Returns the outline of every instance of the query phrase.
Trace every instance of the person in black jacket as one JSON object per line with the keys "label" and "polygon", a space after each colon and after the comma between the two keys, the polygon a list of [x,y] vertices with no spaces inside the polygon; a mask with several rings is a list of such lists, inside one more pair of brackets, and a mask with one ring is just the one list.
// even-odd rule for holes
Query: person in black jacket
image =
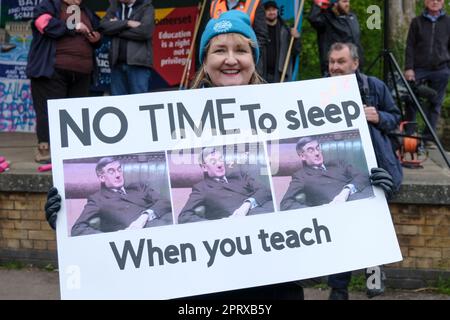
{"label": "person in black jacket", "polygon": [[[27,63],[26,74],[31,80],[31,88],[34,108],[36,113],[36,131],[38,142],[38,146],[34,160],[39,163],[50,163],[49,129],[48,124],[47,99],[52,99],[82,97],[89,95],[90,79],[94,64],[94,46],[99,43],[101,36],[97,31],[99,20],[91,10],[82,4],[82,0],[44,0],[35,7],[33,12],[34,18],[31,24],[33,36]],[[74,12],[69,6],[76,5],[80,8],[80,17],[75,17],[75,21],[79,18],[79,22],[73,24]]]}
{"label": "person in black jacket", "polygon": [[363,51],[360,42],[360,26],[356,15],[350,11],[350,0],[316,0],[313,6],[308,19],[311,24],[317,31],[317,41],[319,49],[319,58],[321,70],[321,74],[325,76],[328,72],[328,53],[332,44],[337,42],[348,43],[352,43],[356,45],[358,49],[359,61],[359,68],[362,68],[363,58]]}
{"label": "person in black jacket", "polygon": [[[405,65],[405,78],[409,81],[415,81],[419,83],[425,81],[429,83],[430,87],[437,92],[436,96],[430,101],[431,105],[426,111],[426,115],[431,125],[433,130],[435,130],[438,122],[443,101],[450,74],[449,64],[450,62],[450,18],[443,9],[444,4],[444,0],[425,0],[425,10],[421,15],[413,19],[409,29],[407,41]],[[416,111],[413,106],[408,106],[406,110],[406,119],[409,121],[415,121]],[[428,128],[425,128],[424,135],[431,136]]]}
{"label": "person in black jacket", "polygon": [[262,54],[261,58],[263,61],[262,65],[264,69],[262,75],[265,80],[270,83],[280,82],[281,77],[285,64],[288,49],[291,37],[294,37],[294,42],[293,49],[289,58],[289,63],[286,72],[285,80],[289,80],[292,78],[293,66],[293,61],[300,53],[301,48],[300,33],[295,28],[289,29],[288,27],[279,15],[279,9],[277,3],[274,1],[268,1],[264,3],[264,6],[269,37],[266,49]]}
{"label": "person in black jacket", "polygon": [[151,67],[153,63],[152,37],[155,25],[154,22],[154,8],[151,0],[112,0],[105,16],[100,23],[100,30],[106,35],[111,37],[110,61],[111,71],[111,95],[119,95],[144,93],[149,91],[149,83],[151,76]]}

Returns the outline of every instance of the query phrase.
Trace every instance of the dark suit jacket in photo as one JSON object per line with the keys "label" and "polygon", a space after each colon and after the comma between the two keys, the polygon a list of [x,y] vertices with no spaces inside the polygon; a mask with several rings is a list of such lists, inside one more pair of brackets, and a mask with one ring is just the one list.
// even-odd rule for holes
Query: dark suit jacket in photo
{"label": "dark suit jacket in photo", "polygon": [[[305,166],[294,174],[288,189],[281,202],[280,209],[285,210],[296,209],[304,207],[317,206],[329,203],[333,200],[335,196],[339,194],[346,185],[353,184],[359,192],[363,190],[370,185],[368,174],[363,174],[350,165],[341,162],[339,163],[329,163],[325,165],[326,170],[323,170]],[[305,196],[305,203],[303,204],[296,200],[296,196],[302,192]]]}
{"label": "dark suit jacket in photo", "polygon": [[[120,194],[120,193],[102,186],[101,190],[89,197],[82,213],[72,228],[71,235],[74,236],[116,231],[125,229],[142,214],[144,210],[150,209],[160,217],[146,223],[145,228],[150,227],[172,224],[171,204],[158,193],[147,185],[134,184],[126,187],[126,194]],[[100,218],[99,228],[92,226],[92,218]]]}
{"label": "dark suit jacket in photo", "polygon": [[[187,202],[181,211],[178,221],[180,223],[219,219],[228,217],[249,198],[254,198],[258,204],[258,206],[250,210],[248,215],[273,212],[273,203],[270,189],[261,184],[244,172],[233,172],[226,176],[228,183],[223,183],[208,177],[193,186],[192,191]],[[195,209],[204,205],[205,209],[202,214],[195,210]]]}

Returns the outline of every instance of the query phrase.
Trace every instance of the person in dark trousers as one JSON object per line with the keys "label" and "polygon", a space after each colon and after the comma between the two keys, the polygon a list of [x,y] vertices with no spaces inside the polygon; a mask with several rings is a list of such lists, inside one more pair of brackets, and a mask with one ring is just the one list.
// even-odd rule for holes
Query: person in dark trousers
{"label": "person in dark trousers", "polygon": [[288,27],[279,15],[279,9],[277,3],[274,1],[268,1],[264,3],[264,6],[269,37],[266,49],[263,53],[261,58],[264,62],[262,64],[264,68],[262,75],[265,80],[270,83],[280,82],[281,76],[284,68],[291,37],[295,38],[284,80],[289,80],[292,78],[293,66],[293,61],[300,53],[301,48],[300,33],[294,28],[289,29]]}
{"label": "person in dark trousers", "polygon": [[112,0],[105,16],[100,23],[100,30],[106,35],[111,37],[110,61],[111,71],[111,95],[119,95],[144,93],[149,91],[149,83],[151,76],[151,68],[153,64],[153,59],[152,36],[154,29],[154,8],[151,0]]}
{"label": "person in dark trousers", "polygon": [[[432,89],[436,90],[437,94],[431,99],[429,108],[425,110],[426,116],[430,123],[433,130],[436,130],[450,74],[450,18],[444,10],[444,0],[425,0],[425,9],[422,14],[414,18],[411,23],[408,33],[405,62],[405,78],[409,81],[414,81],[418,83],[427,82]],[[406,121],[415,121],[417,111],[413,105],[407,105],[406,112]],[[427,127],[423,133],[427,138],[431,138],[431,134]],[[425,145],[432,148],[436,146],[430,142]]]}
{"label": "person in dark trousers", "polygon": [[[386,193],[388,198],[399,190],[403,177],[403,173],[401,164],[395,153],[391,142],[387,134],[392,132],[398,127],[401,116],[401,112],[395,104],[389,89],[383,82],[375,77],[370,77],[358,71],[359,64],[358,49],[353,43],[336,43],[331,46],[328,59],[329,72],[330,76],[339,76],[357,73],[356,74],[364,105],[364,111],[369,126],[369,130],[377,162],[379,167],[387,171],[392,177],[393,184],[390,194]],[[331,288],[330,299],[335,300],[348,300],[348,288],[351,278],[351,272],[346,272],[329,276],[328,283]],[[378,289],[368,290],[367,293],[370,298],[383,292],[385,288],[381,287]]]}
{"label": "person in dark trousers", "polygon": [[356,45],[358,49],[359,63],[359,68],[362,68],[363,58],[363,50],[360,43],[360,26],[356,15],[350,11],[350,0],[315,0],[308,19],[313,28],[317,30],[317,40],[319,51],[319,57],[321,72],[322,76],[326,76],[328,72],[328,53],[332,44],[337,42],[348,43],[352,43]]}
{"label": "person in dark trousers", "polygon": [[[36,130],[38,145],[35,155],[35,161],[39,163],[50,163],[49,131],[47,101],[49,99],[71,98],[88,96],[89,92],[91,73],[94,67],[94,48],[101,38],[100,33],[96,31],[100,19],[79,0],[43,0],[34,9],[34,17],[31,24],[33,37],[30,48],[26,72],[31,81],[31,88],[34,108],[36,113]],[[68,7],[73,5],[78,6],[80,10],[80,19],[79,23],[73,23],[73,10]]]}

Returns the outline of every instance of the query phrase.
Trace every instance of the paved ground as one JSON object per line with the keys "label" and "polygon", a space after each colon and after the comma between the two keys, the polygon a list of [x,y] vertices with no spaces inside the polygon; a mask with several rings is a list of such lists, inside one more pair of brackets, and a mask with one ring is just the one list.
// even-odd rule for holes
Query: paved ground
{"label": "paved ground", "polygon": [[43,271],[36,269],[9,270],[0,268],[0,300],[51,300],[60,299],[59,282],[58,272],[53,272]]}
{"label": "paved ground", "polygon": [[[45,271],[34,268],[26,268],[19,270],[11,270],[0,268],[0,300],[60,300],[59,281],[58,271]],[[388,289],[384,295],[372,299],[375,300],[450,300],[450,295],[437,294],[430,291],[420,290],[413,291],[399,290],[394,290]],[[305,296],[306,300],[326,300],[330,291],[320,289],[310,288],[305,289]],[[350,292],[350,300],[369,300],[363,292]]]}

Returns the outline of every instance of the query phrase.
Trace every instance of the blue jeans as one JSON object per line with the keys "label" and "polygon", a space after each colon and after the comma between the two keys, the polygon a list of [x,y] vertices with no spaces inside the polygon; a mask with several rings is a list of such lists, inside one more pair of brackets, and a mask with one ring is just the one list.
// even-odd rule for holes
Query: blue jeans
{"label": "blue jeans", "polygon": [[111,95],[123,95],[130,94],[145,93],[149,91],[149,83],[151,76],[151,72],[150,68],[138,66],[129,65],[125,64],[119,64],[112,67],[111,74]]}

